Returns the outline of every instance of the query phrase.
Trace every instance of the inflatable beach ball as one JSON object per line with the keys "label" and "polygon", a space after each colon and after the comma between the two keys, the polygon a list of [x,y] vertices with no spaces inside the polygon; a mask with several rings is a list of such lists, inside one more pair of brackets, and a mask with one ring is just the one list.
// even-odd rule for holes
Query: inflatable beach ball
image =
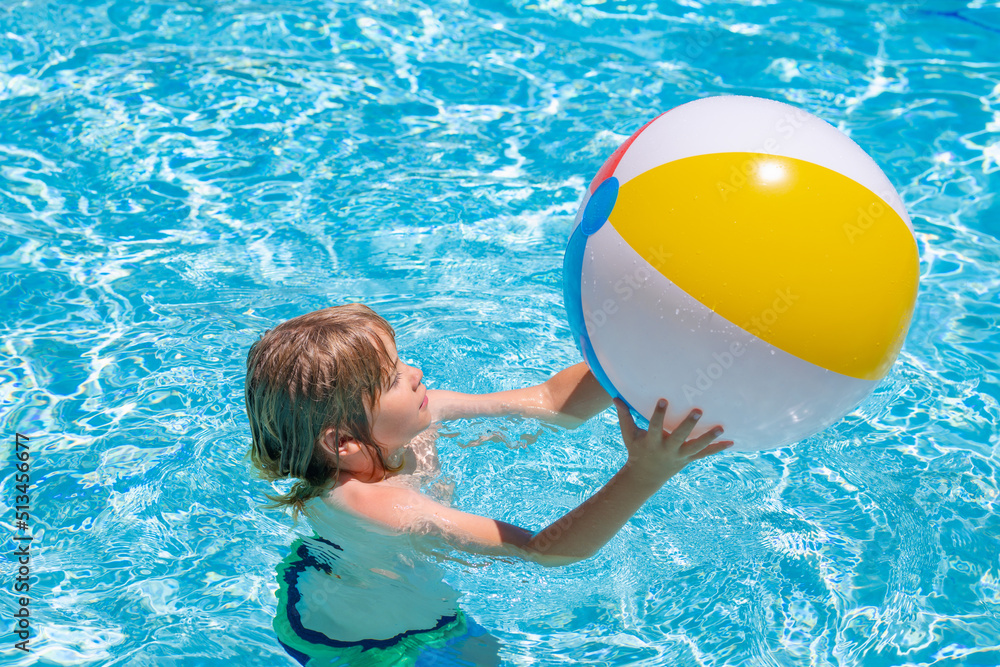
{"label": "inflatable beach ball", "polygon": [[889,371],[905,339],[918,289],[918,253],[911,223],[897,192],[872,159],[846,135],[813,115],[786,104],[752,97],[725,96],[703,99],[676,107],[649,122],[618,148],[598,172],[585,195],[570,238],[564,262],[564,295],[572,332],[587,363],[609,393],[622,398],[647,420],[661,395],[670,401],[666,428],[671,428],[694,406],[705,411],[701,431],[720,422],[737,450],[750,451],[787,445],[821,431],[858,405]]}

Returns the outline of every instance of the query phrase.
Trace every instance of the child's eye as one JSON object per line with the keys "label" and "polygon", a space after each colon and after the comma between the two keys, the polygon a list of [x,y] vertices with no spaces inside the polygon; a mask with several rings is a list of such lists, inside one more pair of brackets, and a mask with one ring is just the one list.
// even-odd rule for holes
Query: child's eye
{"label": "child's eye", "polygon": [[390,388],[396,386],[401,375],[400,373],[396,373],[396,374],[390,386]]}

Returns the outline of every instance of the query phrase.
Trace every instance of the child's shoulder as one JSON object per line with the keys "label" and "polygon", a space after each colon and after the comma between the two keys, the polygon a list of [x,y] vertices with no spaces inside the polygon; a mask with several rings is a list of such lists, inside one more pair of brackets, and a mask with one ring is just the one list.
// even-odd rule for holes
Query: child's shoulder
{"label": "child's shoulder", "polygon": [[423,514],[430,499],[416,490],[383,482],[366,483],[350,478],[341,482],[324,496],[324,500],[328,505],[357,517],[394,530],[403,531],[411,526],[415,515]]}

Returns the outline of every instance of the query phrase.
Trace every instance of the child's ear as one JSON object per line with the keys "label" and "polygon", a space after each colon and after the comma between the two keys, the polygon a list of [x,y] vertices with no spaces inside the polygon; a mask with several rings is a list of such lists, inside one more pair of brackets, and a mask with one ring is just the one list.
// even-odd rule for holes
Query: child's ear
{"label": "child's ear", "polygon": [[346,436],[341,435],[338,442],[334,429],[329,429],[323,433],[322,443],[323,447],[331,454],[335,453],[340,457],[348,456],[360,450],[362,446],[354,440]]}
{"label": "child's ear", "polygon": [[338,448],[338,456],[342,458],[356,453],[361,450],[361,445],[355,440],[343,436],[340,440]]}

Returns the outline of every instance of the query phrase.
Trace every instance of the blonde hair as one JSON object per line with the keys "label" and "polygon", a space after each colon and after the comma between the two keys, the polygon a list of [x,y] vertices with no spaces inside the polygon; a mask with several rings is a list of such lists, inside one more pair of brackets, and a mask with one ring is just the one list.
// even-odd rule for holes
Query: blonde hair
{"label": "blonde hair", "polygon": [[400,469],[388,464],[374,439],[366,408],[372,410],[376,406],[382,390],[390,381],[394,363],[378,334],[382,333],[395,343],[394,332],[386,320],[362,304],[348,304],[315,311],[289,320],[266,332],[250,349],[247,359],[245,398],[252,439],[249,457],[261,476],[270,481],[287,478],[299,479],[286,494],[266,495],[272,501],[269,507],[293,507],[293,518],[304,508],[304,503],[335,485],[340,473],[339,455],[335,448],[331,452],[320,445],[324,431],[333,429],[335,442],[350,438],[362,444],[369,458],[388,472]]}

